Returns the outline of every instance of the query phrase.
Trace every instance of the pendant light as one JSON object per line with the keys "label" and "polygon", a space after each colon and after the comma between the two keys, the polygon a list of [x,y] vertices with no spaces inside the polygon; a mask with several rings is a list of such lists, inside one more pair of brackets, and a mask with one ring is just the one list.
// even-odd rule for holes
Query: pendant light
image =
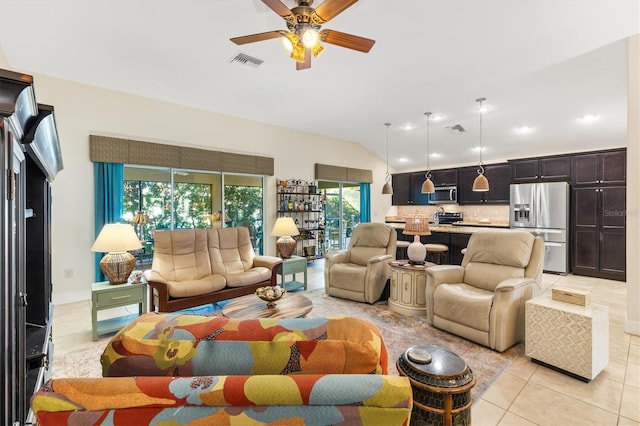
{"label": "pendant light", "polygon": [[427,117],[427,139],[426,137],[427,144],[427,169],[425,175],[425,180],[422,185],[421,189],[421,193],[434,193],[435,189],[434,184],[431,179],[430,164],[430,147],[429,143],[430,129],[430,118],[431,112],[426,112],[424,113]]}
{"label": "pendant light", "polygon": [[483,112],[482,103],[487,99],[483,97],[475,100],[479,103],[479,113],[480,119],[479,136],[480,134],[479,141],[480,141],[479,148],[480,153],[479,158],[480,158],[479,167],[477,170],[478,175],[473,182],[472,191],[477,192],[485,192],[489,191],[489,183],[487,179],[484,175],[484,170],[482,158],[483,147],[482,142],[482,120]]}
{"label": "pendant light", "polygon": [[389,195],[393,195],[393,190],[391,182],[391,178],[388,167],[389,161],[389,127],[392,123],[383,123],[387,127],[386,146],[387,153],[386,154],[386,170],[385,183],[382,189],[382,194]]}

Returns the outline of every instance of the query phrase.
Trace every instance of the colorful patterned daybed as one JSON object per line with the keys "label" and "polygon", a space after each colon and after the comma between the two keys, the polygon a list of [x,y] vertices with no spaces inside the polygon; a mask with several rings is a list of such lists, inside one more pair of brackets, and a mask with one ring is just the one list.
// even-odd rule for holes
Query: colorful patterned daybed
{"label": "colorful patterned daybed", "polygon": [[381,335],[373,324],[356,318],[242,319],[169,313],[148,313],[119,332],[106,347],[101,359],[105,378],[83,379],[54,379],[33,396],[31,404],[40,425],[58,424],[133,424],[290,425],[317,424],[408,425],[412,403],[411,388],[407,378],[387,374],[388,355]]}

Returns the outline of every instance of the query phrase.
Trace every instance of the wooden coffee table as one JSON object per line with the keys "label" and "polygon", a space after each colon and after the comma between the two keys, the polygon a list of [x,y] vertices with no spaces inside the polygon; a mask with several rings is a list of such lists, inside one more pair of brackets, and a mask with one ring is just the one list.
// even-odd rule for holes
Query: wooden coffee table
{"label": "wooden coffee table", "polygon": [[267,307],[267,302],[260,299],[254,295],[243,296],[227,303],[222,310],[222,314],[229,318],[236,318],[240,319],[247,318],[292,318],[305,317],[311,310],[313,305],[310,299],[300,294],[286,293],[285,296],[276,302],[276,306],[272,308]]}

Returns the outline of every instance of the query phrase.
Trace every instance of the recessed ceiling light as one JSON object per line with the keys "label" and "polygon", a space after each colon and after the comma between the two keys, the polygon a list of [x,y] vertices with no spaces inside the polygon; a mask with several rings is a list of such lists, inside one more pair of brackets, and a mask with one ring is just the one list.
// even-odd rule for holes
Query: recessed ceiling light
{"label": "recessed ceiling light", "polygon": [[440,121],[444,119],[444,116],[439,114],[436,114],[431,117],[431,120],[436,121]]}
{"label": "recessed ceiling light", "polygon": [[443,154],[434,152],[430,154],[430,157],[435,158],[439,158]]}
{"label": "recessed ceiling light", "polygon": [[515,132],[519,134],[528,134],[534,131],[534,128],[531,126],[526,125],[522,125],[517,127],[516,126]]}
{"label": "recessed ceiling light", "polygon": [[411,124],[405,124],[403,128],[403,129],[409,131],[407,130],[412,130],[414,126]]}
{"label": "recessed ceiling light", "polygon": [[587,124],[592,123],[596,121],[600,118],[598,114],[586,114],[578,118],[578,122],[585,124]]}
{"label": "recessed ceiling light", "polygon": [[481,149],[483,153],[484,152],[486,151],[486,147],[482,147],[482,148],[479,146],[477,146],[472,148],[474,152],[479,152]]}
{"label": "recessed ceiling light", "polygon": [[410,160],[406,157],[400,157],[402,158],[398,158],[397,161],[403,163],[407,162]]}

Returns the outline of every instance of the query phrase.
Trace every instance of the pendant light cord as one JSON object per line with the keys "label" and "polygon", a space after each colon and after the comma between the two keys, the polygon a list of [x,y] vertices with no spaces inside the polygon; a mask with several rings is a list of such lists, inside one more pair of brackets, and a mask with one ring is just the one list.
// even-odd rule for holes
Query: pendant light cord
{"label": "pendant light cord", "polygon": [[484,173],[483,161],[482,156],[483,153],[482,134],[483,112],[482,103],[487,99],[483,97],[475,100],[480,103],[479,104],[479,116],[480,114],[479,123],[479,141],[480,145],[479,147],[480,153],[479,157],[480,161],[479,165],[481,170],[481,173]]}
{"label": "pendant light cord", "polygon": [[387,129],[386,140],[386,181],[390,180],[389,179],[389,172],[388,168],[389,160],[389,128],[391,124],[392,123],[384,123]]}
{"label": "pendant light cord", "polygon": [[431,112],[427,112],[423,113],[427,116],[427,170],[425,176],[426,178],[430,178],[431,173],[430,172],[430,118]]}

